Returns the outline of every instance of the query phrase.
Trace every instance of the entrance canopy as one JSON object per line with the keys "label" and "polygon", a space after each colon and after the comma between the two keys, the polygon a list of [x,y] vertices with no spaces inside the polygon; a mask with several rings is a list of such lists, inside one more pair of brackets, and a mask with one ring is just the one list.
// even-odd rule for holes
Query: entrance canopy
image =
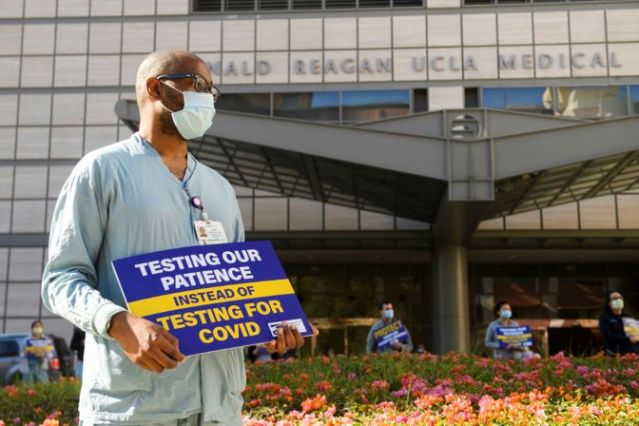
{"label": "entrance canopy", "polygon": [[[480,220],[576,201],[609,193],[626,191],[639,186],[639,116],[599,121],[589,121],[499,110],[464,109],[429,112],[349,126],[333,125],[218,110],[213,126],[203,138],[189,142],[191,151],[203,162],[215,168],[234,184],[283,194],[378,212],[434,223],[442,202],[482,202]],[[115,109],[118,117],[134,131],[138,128],[139,116],[135,100],[120,100]]]}

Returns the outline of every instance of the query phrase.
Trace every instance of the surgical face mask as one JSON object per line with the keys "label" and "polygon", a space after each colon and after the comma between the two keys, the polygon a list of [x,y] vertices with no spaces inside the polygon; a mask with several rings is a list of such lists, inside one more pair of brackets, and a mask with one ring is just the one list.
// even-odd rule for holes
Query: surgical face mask
{"label": "surgical face mask", "polygon": [[510,319],[512,315],[512,311],[508,310],[501,310],[500,313],[500,317],[503,319]]}
{"label": "surgical face mask", "polygon": [[182,137],[187,140],[203,136],[211,125],[216,112],[214,104],[214,99],[212,94],[192,91],[181,91],[173,87],[171,88],[182,93],[184,101],[184,107],[178,111],[172,112],[172,118],[175,125]]}
{"label": "surgical face mask", "polygon": [[41,335],[43,332],[43,328],[41,327],[34,327],[32,330],[33,334],[36,335]]}
{"label": "surgical face mask", "polygon": [[383,315],[384,319],[390,319],[394,318],[394,310],[390,309],[392,310],[387,310],[383,311]]}
{"label": "surgical face mask", "polygon": [[619,310],[623,309],[624,305],[623,299],[615,299],[610,302],[611,308],[615,310]]}

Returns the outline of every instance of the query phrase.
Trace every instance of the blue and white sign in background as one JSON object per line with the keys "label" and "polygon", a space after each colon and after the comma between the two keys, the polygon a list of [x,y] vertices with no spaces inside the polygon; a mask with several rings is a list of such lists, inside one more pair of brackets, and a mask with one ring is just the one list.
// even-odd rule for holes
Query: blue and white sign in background
{"label": "blue and white sign in background", "polygon": [[408,341],[408,333],[401,321],[396,321],[379,329],[374,332],[374,337],[376,340],[378,350],[383,351],[390,349],[393,342],[397,341],[405,345]]}
{"label": "blue and white sign in background", "polygon": [[179,339],[181,353],[191,355],[263,343],[273,340],[278,325],[283,322],[297,328],[303,336],[312,335],[311,327],[270,242],[266,241],[192,246],[134,256],[113,261],[113,267],[131,313],[157,323]]}
{"label": "blue and white sign in background", "polygon": [[524,347],[529,347],[533,346],[533,342],[531,330],[528,326],[513,326],[509,327],[498,327],[496,330],[496,337],[499,342],[501,348],[505,348],[510,345]]}

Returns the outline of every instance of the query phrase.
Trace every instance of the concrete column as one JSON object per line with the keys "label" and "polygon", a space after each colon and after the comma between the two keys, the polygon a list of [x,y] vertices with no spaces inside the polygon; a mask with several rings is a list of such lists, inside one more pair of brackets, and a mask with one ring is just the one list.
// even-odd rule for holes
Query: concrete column
{"label": "concrete column", "polygon": [[462,245],[450,245],[442,246],[434,245],[432,258],[433,274],[432,280],[433,290],[433,338],[434,345],[433,352],[438,353],[443,353],[451,351],[470,352],[470,330],[467,261],[466,247]]}

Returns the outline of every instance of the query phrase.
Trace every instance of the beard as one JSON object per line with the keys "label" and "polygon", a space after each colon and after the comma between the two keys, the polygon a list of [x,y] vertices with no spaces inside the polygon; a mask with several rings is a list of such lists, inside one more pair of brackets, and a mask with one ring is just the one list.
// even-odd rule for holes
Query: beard
{"label": "beard", "polygon": [[178,130],[173,121],[170,110],[165,109],[160,116],[160,131],[165,134],[170,136],[174,136],[184,141],[184,139]]}

